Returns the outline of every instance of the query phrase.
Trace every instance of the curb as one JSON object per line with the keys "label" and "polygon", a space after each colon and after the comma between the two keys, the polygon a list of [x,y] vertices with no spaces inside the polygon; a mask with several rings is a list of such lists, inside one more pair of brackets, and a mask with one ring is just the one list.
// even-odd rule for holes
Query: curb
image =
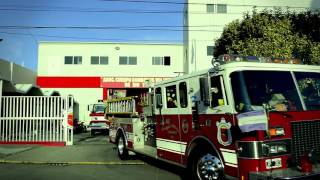
{"label": "curb", "polygon": [[136,162],[138,161],[130,162],[111,162],[113,161],[107,162],[54,162],[30,161],[20,161],[4,160],[0,160],[0,164],[36,164],[53,165],[145,165],[145,163],[143,162]]}

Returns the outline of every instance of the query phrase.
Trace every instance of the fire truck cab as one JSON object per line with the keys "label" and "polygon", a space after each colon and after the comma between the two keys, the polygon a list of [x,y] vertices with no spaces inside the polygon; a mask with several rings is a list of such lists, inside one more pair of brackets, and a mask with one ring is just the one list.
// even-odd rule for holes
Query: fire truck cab
{"label": "fire truck cab", "polygon": [[111,100],[106,102],[106,111],[105,115],[111,122],[109,137],[111,142],[116,144],[120,159],[126,159],[130,151],[149,156],[173,164],[187,168],[192,179],[206,180],[227,178],[234,179],[283,179],[320,178],[320,67],[300,64],[298,60],[259,58],[251,56],[242,56],[224,55],[213,62],[213,67],[209,69],[167,80],[156,84],[150,92],[140,97],[129,97]]}

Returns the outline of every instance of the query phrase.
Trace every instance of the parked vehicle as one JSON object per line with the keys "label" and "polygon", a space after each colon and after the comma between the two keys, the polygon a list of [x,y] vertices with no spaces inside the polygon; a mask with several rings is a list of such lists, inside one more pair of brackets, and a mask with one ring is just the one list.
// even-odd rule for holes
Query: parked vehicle
{"label": "parked vehicle", "polygon": [[[111,119],[111,126],[109,134],[110,141],[116,144],[119,159],[126,159],[131,151],[187,168],[190,179],[203,180],[230,178],[242,179],[296,179],[301,178],[320,179],[320,135],[319,131],[320,123],[320,66],[303,65],[296,59],[289,60],[224,55],[214,61],[212,68],[158,83],[153,88],[146,96],[115,99],[106,102],[106,118]],[[314,86],[309,90],[305,90],[309,86]]]}
{"label": "parked vehicle", "polygon": [[90,122],[89,127],[91,130],[91,135],[95,135],[97,133],[108,133],[110,125],[110,121],[106,120],[104,114],[106,106],[105,105],[102,101],[98,101],[98,103],[91,105],[88,106],[88,110],[90,110],[90,115],[89,115],[91,119]]}
{"label": "parked vehicle", "polygon": [[79,122],[79,121],[78,119],[74,119],[73,124],[73,132],[76,133],[82,133],[87,132],[87,129],[84,123],[85,122]]}

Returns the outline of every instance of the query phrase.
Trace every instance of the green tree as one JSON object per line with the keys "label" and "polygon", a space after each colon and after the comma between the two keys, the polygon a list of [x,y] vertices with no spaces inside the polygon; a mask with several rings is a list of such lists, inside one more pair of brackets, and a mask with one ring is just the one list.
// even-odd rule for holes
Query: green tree
{"label": "green tree", "polygon": [[[214,55],[217,56],[222,54],[229,53],[270,57],[287,58],[299,58],[309,63],[319,63],[320,55],[320,46],[319,42],[320,38],[320,28],[319,30],[320,17],[319,12],[306,12],[298,14],[289,12],[282,12],[281,10],[269,11],[265,10],[265,11],[258,13],[255,11],[250,15],[247,13],[241,21],[237,20],[226,26],[220,38],[216,42]],[[307,29],[303,27],[309,25]],[[308,17],[305,19],[302,17]],[[315,25],[312,23],[318,23]]]}

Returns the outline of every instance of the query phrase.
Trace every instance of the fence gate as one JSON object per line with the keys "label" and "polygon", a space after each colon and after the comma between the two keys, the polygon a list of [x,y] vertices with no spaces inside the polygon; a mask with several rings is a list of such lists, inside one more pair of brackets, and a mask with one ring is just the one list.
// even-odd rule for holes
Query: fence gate
{"label": "fence gate", "polygon": [[0,144],[28,144],[59,145],[72,145],[73,141],[73,128],[72,124],[73,114],[73,97],[47,96],[2,96],[1,100],[0,117]]}

